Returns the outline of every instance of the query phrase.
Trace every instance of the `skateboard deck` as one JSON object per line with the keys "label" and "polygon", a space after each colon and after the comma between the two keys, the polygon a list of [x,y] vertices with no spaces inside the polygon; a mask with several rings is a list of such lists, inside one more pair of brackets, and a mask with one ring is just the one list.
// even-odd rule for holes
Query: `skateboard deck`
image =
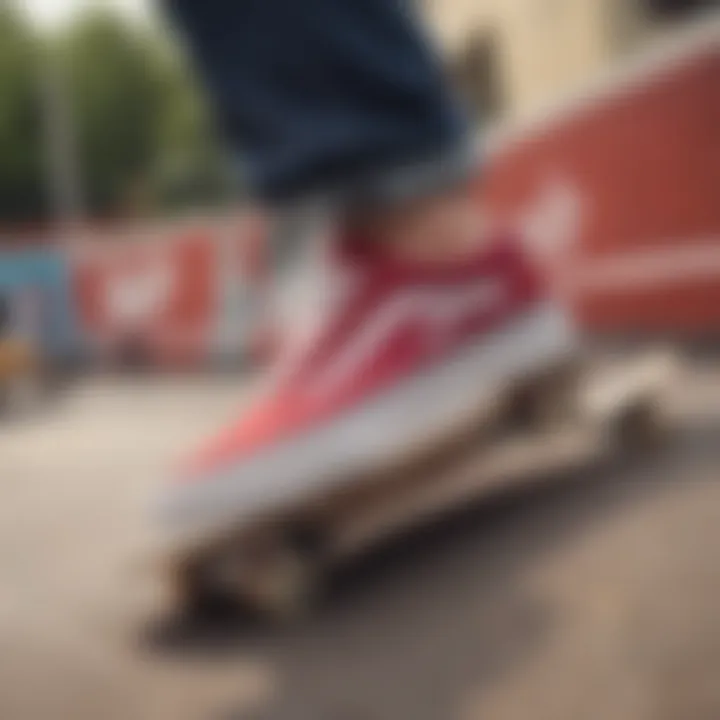
{"label": "skateboard deck", "polygon": [[[282,557],[283,577],[299,575],[299,568],[312,565],[312,576],[388,538],[493,493],[523,486],[570,470],[591,466],[604,458],[655,437],[666,422],[662,397],[675,364],[675,357],[667,353],[650,353],[635,357],[605,358],[586,364],[571,390],[573,413],[533,427],[497,425],[497,432],[483,437],[482,443],[471,433],[439,455],[418,454],[414,460],[361,476],[333,491],[297,501],[255,518],[252,524],[234,528],[219,536],[200,537],[174,547],[165,557],[165,567],[185,578],[182,594],[191,594],[196,590],[186,568],[211,568],[221,558],[223,584],[235,569],[246,578],[235,577],[231,585],[241,596],[255,596],[258,605],[274,603],[257,599],[253,577],[270,577],[274,559]],[[293,583],[274,583],[283,587],[283,609],[301,604],[291,599]],[[259,574],[249,571],[248,552],[254,559],[263,558]],[[303,575],[301,585],[305,592],[309,579]],[[286,562],[292,542],[292,562]],[[214,575],[202,572],[204,578]]]}

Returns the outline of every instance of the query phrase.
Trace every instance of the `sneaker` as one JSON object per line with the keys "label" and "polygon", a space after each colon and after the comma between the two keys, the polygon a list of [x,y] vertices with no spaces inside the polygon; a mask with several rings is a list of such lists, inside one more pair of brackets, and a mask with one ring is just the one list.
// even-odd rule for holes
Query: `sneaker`
{"label": "sneaker", "polygon": [[502,388],[566,361],[576,348],[575,333],[566,311],[551,297],[547,284],[530,262],[521,244],[511,237],[497,236],[473,256],[453,264],[432,265],[388,259],[372,247],[350,242],[334,252],[329,262],[335,286],[324,294],[326,311],[318,326],[290,349],[276,371],[272,385],[238,420],[194,454],[170,492],[165,506],[170,523],[211,530],[322,494],[357,474],[395,461],[420,443],[433,442],[461,421],[478,422],[478,414]]}

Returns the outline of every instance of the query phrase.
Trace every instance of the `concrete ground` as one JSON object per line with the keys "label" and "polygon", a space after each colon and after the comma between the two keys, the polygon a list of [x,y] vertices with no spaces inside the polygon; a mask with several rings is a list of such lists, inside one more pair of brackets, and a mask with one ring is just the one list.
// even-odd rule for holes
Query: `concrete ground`
{"label": "concrete ground", "polygon": [[616,465],[564,476],[526,493],[491,500],[357,562],[335,577],[322,611],[299,628],[270,631],[241,618],[196,625],[166,623],[158,613],[150,579],[140,562],[150,526],[145,510],[177,451],[236,412],[244,391],[241,380],[87,381],[33,420],[0,424],[0,717],[4,720],[244,720],[579,720],[718,720],[720,713],[720,365],[716,360],[691,360],[673,388],[674,406],[682,425],[676,443],[640,463]]}

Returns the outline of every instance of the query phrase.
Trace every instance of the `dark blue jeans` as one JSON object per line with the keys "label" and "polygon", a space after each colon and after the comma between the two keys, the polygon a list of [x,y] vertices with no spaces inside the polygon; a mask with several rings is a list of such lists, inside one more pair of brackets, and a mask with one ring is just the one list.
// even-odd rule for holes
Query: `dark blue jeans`
{"label": "dark blue jeans", "polygon": [[165,0],[185,37],[227,139],[240,159],[252,187],[268,202],[291,203],[313,196],[330,196],[361,204],[392,201],[451,181],[470,167],[464,122],[450,94],[438,62],[415,19],[412,0]]}

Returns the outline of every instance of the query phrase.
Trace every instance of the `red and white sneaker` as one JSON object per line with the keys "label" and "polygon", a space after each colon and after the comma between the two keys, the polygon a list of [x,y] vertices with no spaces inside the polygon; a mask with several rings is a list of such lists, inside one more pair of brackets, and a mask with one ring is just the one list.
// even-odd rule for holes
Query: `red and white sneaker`
{"label": "red and white sneaker", "polygon": [[330,309],[320,326],[286,357],[269,393],[259,399],[238,421],[195,454],[165,499],[169,523],[211,531],[327,490],[359,471],[367,471],[399,456],[418,442],[440,436],[460,418],[469,418],[501,387],[563,361],[575,350],[575,332],[566,312],[550,296],[546,284],[528,260],[522,246],[510,237],[498,237],[473,256],[453,264],[432,265],[387,259],[371,249],[347,245],[330,258],[336,278],[341,278],[340,288],[326,297]]}

